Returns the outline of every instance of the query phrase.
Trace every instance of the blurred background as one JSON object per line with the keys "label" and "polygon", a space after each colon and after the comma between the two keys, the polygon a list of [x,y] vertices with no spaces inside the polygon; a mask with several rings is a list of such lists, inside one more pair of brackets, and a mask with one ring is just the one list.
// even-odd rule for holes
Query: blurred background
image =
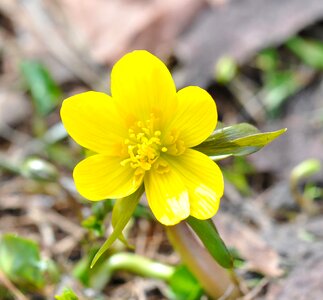
{"label": "blurred background", "polygon": [[[177,293],[171,285],[151,276],[145,278],[126,272],[113,272],[103,265],[101,271],[89,271],[88,265],[94,252],[111,232],[110,217],[112,202],[108,200],[93,204],[76,194],[71,175],[74,166],[84,155],[84,151],[68,138],[59,118],[59,109],[63,99],[76,93],[89,90],[109,92],[109,76],[112,65],[124,54],[135,49],[147,49],[165,61],[173,73],[178,89],[188,85],[198,85],[208,90],[216,101],[220,120],[227,125],[243,122],[251,123],[263,131],[272,131],[287,127],[288,132],[259,152],[246,158],[236,157],[219,162],[225,177],[226,187],[220,211],[214,218],[222,237],[234,255],[236,271],[241,277],[241,288],[247,295],[242,299],[323,299],[323,217],[323,178],[321,169],[323,154],[323,0],[317,0],[111,0],[0,0],[0,234],[3,238],[0,244],[0,299],[52,299],[66,287],[73,289],[80,299],[189,299]],[[154,222],[144,204],[139,206],[131,223],[127,228],[127,236],[136,253],[168,265],[178,265],[179,257],[172,249],[161,226]],[[116,244],[111,253],[125,250],[124,245]],[[7,261],[15,262],[15,267],[8,266]]]}

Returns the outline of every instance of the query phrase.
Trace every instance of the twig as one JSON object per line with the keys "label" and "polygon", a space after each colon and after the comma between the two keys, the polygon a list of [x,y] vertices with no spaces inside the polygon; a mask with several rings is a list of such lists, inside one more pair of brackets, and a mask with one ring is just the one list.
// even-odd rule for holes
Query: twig
{"label": "twig", "polygon": [[265,277],[265,278],[262,279],[256,287],[252,289],[249,293],[242,297],[240,300],[251,300],[255,298],[269,282],[269,279]]}
{"label": "twig", "polygon": [[265,112],[263,105],[261,103],[258,98],[258,95],[253,92],[250,86],[249,88],[247,84],[248,83],[246,78],[242,78],[245,80],[243,81],[240,79],[235,79],[229,84],[229,88],[230,90],[235,96],[240,105],[243,107],[246,112],[253,120],[258,122],[264,120]]}
{"label": "twig", "polygon": [[28,298],[23,295],[16,287],[1,270],[0,272],[0,282],[14,295],[17,300],[28,300]]}
{"label": "twig", "polygon": [[37,1],[23,1],[21,5],[24,12],[33,24],[33,28],[35,33],[45,45],[53,57],[72,72],[77,77],[90,86],[95,87],[102,79],[97,72],[90,68],[78,55],[60,34],[54,25],[53,20],[48,11],[44,2],[39,0]]}

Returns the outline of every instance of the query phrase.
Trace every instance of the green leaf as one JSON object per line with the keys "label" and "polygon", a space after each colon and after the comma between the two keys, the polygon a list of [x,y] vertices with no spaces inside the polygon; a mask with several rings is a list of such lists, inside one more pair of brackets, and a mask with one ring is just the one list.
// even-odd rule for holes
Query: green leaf
{"label": "green leaf", "polygon": [[0,268],[6,275],[11,280],[15,283],[29,289],[37,288],[38,289],[43,287],[45,283],[44,278],[44,264],[41,260],[39,248],[35,242],[10,234],[6,234],[1,238],[0,247]]}
{"label": "green leaf", "polygon": [[279,60],[278,59],[278,53],[276,49],[274,48],[269,48],[262,51],[257,55],[256,60],[256,66],[260,69],[265,72],[271,72],[277,69]]}
{"label": "green leaf", "polygon": [[226,56],[222,56],[218,61],[215,68],[215,75],[216,81],[222,84],[226,84],[232,81],[236,75],[238,67],[236,62],[232,57]]}
{"label": "green leaf", "polygon": [[233,264],[233,261],[230,253],[219,235],[217,230],[214,224],[211,219],[207,220],[200,220],[190,216],[187,220],[187,222],[197,235],[208,251],[211,255],[222,267],[227,268],[232,268]]}
{"label": "green leaf", "polygon": [[242,123],[215,130],[207,140],[193,149],[195,149],[211,157],[215,160],[219,160],[231,156],[244,156],[258,151],[282,134],[287,130],[287,128],[272,132],[260,133],[257,128],[247,123]]}
{"label": "green leaf", "polygon": [[83,220],[81,224],[83,227],[93,232],[96,236],[101,237],[104,235],[104,228],[102,220],[99,220],[96,216],[92,215],[90,215],[90,216]]}
{"label": "green leaf", "polygon": [[96,236],[103,237],[104,235],[104,220],[107,214],[111,212],[113,208],[115,202],[116,201],[112,199],[108,199],[103,201],[95,202],[92,205],[92,213],[89,217],[82,221],[82,226],[93,232]]}
{"label": "green leaf", "polygon": [[322,70],[323,68],[323,44],[321,41],[310,39],[304,39],[300,37],[294,37],[287,41],[286,46],[297,56],[306,64],[318,70]]}
{"label": "green leaf", "polygon": [[267,111],[270,113],[275,113],[288,98],[293,95],[305,86],[308,82],[310,77],[303,72],[294,70],[287,70],[285,71],[276,71],[268,73],[265,77],[264,82],[264,87],[262,91],[263,94],[262,99]]}
{"label": "green leaf", "polygon": [[241,157],[235,156],[230,165],[226,166],[226,168],[222,169],[222,171],[224,178],[233,184],[238,190],[242,195],[246,196],[251,194],[251,190],[250,185],[248,181],[248,176],[255,173],[254,167],[247,161],[245,157],[239,156]]}
{"label": "green leaf", "polygon": [[21,171],[20,169],[21,174],[27,178],[29,178],[37,181],[50,182],[57,182],[59,175],[59,174],[55,166],[47,161],[37,157],[29,157],[28,159],[24,161],[21,165]]}
{"label": "green leaf", "polygon": [[66,288],[65,288],[62,293],[61,295],[56,295],[55,298],[57,300],[77,300],[79,299],[76,294],[75,294],[73,290]]}
{"label": "green leaf", "polygon": [[47,69],[39,62],[31,60],[26,60],[21,63],[21,71],[27,85],[28,89],[31,93],[32,99],[34,103],[35,108],[37,112],[40,116],[45,116],[49,114],[58,104],[62,98],[62,94],[60,89],[56,83]]}
{"label": "green leaf", "polygon": [[[126,201],[124,200],[128,198],[119,198],[121,199],[117,199],[114,205],[112,213],[112,219],[111,221],[113,228],[116,228],[118,222],[123,215],[126,210],[127,212],[129,204],[128,201]],[[129,248],[133,248],[127,241],[122,232],[121,232],[118,238],[125,246]],[[133,214],[135,210],[133,210],[133,212],[131,215]]]}
{"label": "green leaf", "polygon": [[142,194],[143,194],[144,188],[142,185],[136,192],[129,196],[121,199],[123,202],[122,206],[124,209],[122,213],[123,214],[118,214],[118,218],[115,222],[114,230],[113,232],[105,242],[96,254],[92,261],[91,265],[91,269],[100,257],[115,241],[115,240],[119,238],[124,228],[127,224],[131,217],[139,201]]}
{"label": "green leaf", "polygon": [[133,215],[136,218],[143,218],[149,220],[153,220],[154,218],[154,217],[150,209],[146,206],[139,203],[136,208]]}
{"label": "green leaf", "polygon": [[308,159],[306,160],[305,160],[293,168],[292,172],[291,173],[291,178],[294,180],[298,181],[305,178],[312,176],[320,171],[321,167],[321,163],[319,160],[315,159]]}
{"label": "green leaf", "polygon": [[197,300],[201,298],[203,291],[202,287],[198,281],[193,275],[184,265],[179,265],[181,266],[177,266],[175,271],[168,282],[171,288],[171,290],[174,295],[169,297],[172,299],[181,300]]}

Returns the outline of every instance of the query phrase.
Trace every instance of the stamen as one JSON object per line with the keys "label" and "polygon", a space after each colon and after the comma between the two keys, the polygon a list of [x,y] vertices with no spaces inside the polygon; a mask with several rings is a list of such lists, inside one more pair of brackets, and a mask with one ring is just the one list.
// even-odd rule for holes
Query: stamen
{"label": "stamen", "polygon": [[162,174],[169,172],[170,168],[168,164],[165,160],[161,159],[154,165],[154,167],[157,172],[157,173]]}
{"label": "stamen", "polygon": [[129,163],[130,167],[137,169],[136,173],[139,168],[143,172],[150,170],[152,165],[157,161],[160,156],[161,152],[167,152],[167,148],[163,146],[160,137],[162,134],[160,130],[155,130],[156,126],[157,119],[154,114],[151,114],[150,119],[145,121],[136,121],[132,127],[128,130],[129,136],[128,138],[124,140],[124,145],[126,145],[127,152],[129,156],[121,162],[121,166],[125,166]]}
{"label": "stamen", "polygon": [[137,168],[134,175],[134,184],[136,185],[140,184],[142,180],[145,173],[145,172],[146,171],[141,168]]}
{"label": "stamen", "polygon": [[175,129],[173,129],[164,139],[164,143],[166,148],[167,146],[167,152],[168,154],[177,156],[182,154],[186,149],[185,143],[184,142],[180,137],[179,131]]}

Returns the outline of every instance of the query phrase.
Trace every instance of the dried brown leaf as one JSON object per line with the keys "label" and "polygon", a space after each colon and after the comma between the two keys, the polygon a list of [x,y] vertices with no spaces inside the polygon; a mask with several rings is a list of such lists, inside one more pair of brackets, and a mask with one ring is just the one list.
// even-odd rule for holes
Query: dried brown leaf
{"label": "dried brown leaf", "polygon": [[276,277],[282,275],[282,270],[279,266],[280,258],[276,251],[267,244],[257,232],[251,229],[251,228],[237,220],[233,216],[222,213],[215,218],[215,222],[221,236],[228,247],[233,247],[237,249],[239,254],[247,261],[247,266],[249,270],[256,271],[270,277]]}
{"label": "dried brown leaf", "polygon": [[126,52],[136,49],[146,49],[162,57],[168,57],[171,46],[175,39],[186,27],[205,4],[205,0],[179,0],[175,1],[171,0],[145,1],[140,0],[128,1],[108,1],[98,0],[86,1],[58,0],[70,23],[76,33],[82,37],[83,41],[88,47],[93,58],[97,61],[103,63],[112,63],[122,56]]}

